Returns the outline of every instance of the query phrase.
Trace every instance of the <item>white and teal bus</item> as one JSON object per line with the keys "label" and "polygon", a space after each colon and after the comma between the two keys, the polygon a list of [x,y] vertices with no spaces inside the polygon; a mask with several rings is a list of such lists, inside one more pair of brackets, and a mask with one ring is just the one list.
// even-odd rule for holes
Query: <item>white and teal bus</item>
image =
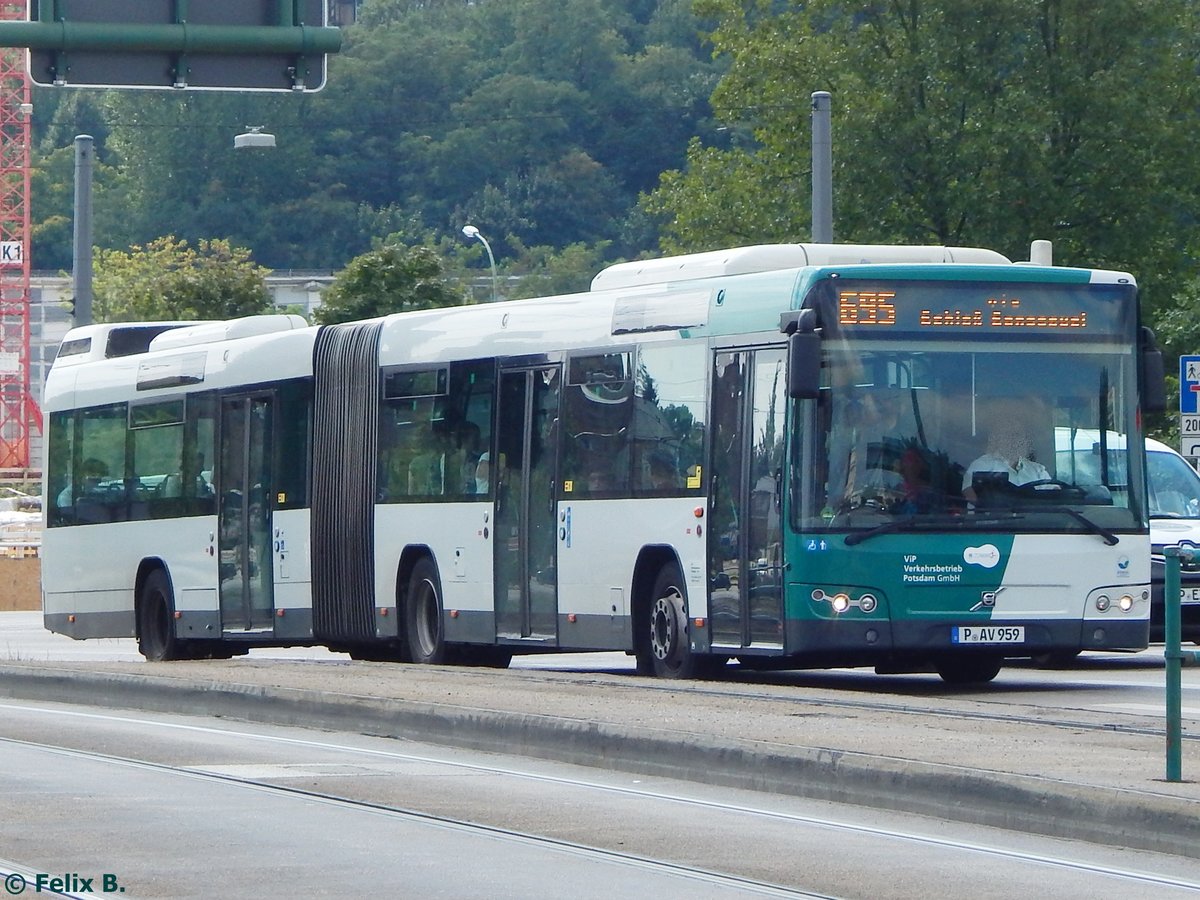
{"label": "white and teal bus", "polygon": [[[1125,273],[1018,264],[981,249],[788,244],[752,247],[610,266],[581,294],[408,313],[319,329],[287,315],[224,322],[88,326],[70,332],[48,377],[43,584],[46,628],[77,638],[136,636],[147,659],[232,655],[260,645],[323,645],[364,659],[505,665],[515,653],[626,650],[643,673],[686,678],[734,660],[750,668],[872,666],[882,672],[937,671],[947,682],[988,681],[1008,658],[1147,646],[1151,582],[1146,483],[1140,456],[1117,478],[1079,481],[1055,462],[1056,428],[1140,436],[1141,412],[1162,406],[1161,359],[1138,320],[1135,280]],[[1002,452],[986,438],[1001,422],[1017,439],[1026,478],[976,461]]]}

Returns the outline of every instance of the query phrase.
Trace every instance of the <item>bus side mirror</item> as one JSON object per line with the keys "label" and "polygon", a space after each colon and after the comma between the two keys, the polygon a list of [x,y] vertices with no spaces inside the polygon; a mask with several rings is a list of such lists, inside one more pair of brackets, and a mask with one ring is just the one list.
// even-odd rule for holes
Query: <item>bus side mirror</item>
{"label": "bus side mirror", "polygon": [[819,396],[821,353],[821,336],[814,332],[797,332],[790,334],[788,346],[788,388],[789,396],[794,399],[815,399]]}
{"label": "bus side mirror", "polygon": [[1141,330],[1142,401],[1141,405],[1143,413],[1158,413],[1165,412],[1167,408],[1165,382],[1165,372],[1163,356],[1157,345],[1154,333],[1150,328],[1144,326]]}

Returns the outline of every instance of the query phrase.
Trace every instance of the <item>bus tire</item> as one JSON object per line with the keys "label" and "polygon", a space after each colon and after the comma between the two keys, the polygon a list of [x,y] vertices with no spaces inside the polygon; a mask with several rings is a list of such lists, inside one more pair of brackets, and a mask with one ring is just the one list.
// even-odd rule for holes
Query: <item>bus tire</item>
{"label": "bus tire", "polygon": [[410,576],[405,596],[404,613],[405,638],[411,662],[422,664],[442,664],[446,658],[440,583],[437,567],[430,558],[424,557],[416,563]]}
{"label": "bus tire", "polygon": [[498,668],[508,668],[511,663],[513,655],[511,649],[495,645],[469,645],[463,644],[450,647],[447,654],[446,660],[469,667]]}
{"label": "bus tire", "polygon": [[999,674],[1003,664],[1003,658],[996,656],[966,656],[952,655],[935,659],[935,669],[945,683],[954,685],[979,684],[990,682]]}
{"label": "bus tire", "polygon": [[182,643],[174,634],[173,620],[173,592],[168,578],[164,570],[159,568],[150,573],[143,584],[138,606],[138,651],[149,661],[170,661],[186,657]]}
{"label": "bus tire", "polygon": [[1058,669],[1070,667],[1083,651],[1077,650],[1055,650],[1032,654],[1031,660],[1035,666],[1041,669]]}
{"label": "bus tire", "polygon": [[654,582],[647,620],[642,625],[646,639],[644,645],[648,658],[640,662],[639,669],[660,678],[685,679],[696,677],[698,673],[697,658],[691,651],[687,627],[686,606],[683,583],[677,566],[670,564],[662,567]]}

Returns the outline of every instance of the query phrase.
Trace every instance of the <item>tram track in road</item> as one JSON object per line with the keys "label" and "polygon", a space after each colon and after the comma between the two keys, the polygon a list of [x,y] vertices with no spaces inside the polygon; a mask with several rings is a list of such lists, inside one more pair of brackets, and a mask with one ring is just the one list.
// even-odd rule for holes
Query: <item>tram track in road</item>
{"label": "tram track in road", "polygon": [[[1006,846],[1000,841],[955,839],[935,833],[855,822],[826,815],[802,813],[757,804],[710,799],[700,792],[690,794],[655,784],[604,782],[580,776],[540,772],[513,764],[494,764],[457,760],[404,750],[352,745],[324,739],[248,732],[229,728],[39,707],[21,707],[25,712],[165,731],[186,738],[216,738],[257,746],[286,759],[289,748],[295,754],[317,752],[364,763],[434,766],[475,776],[489,776],[558,789],[581,790],[594,794],[687,807],[695,817],[735,816],[749,832],[764,827],[764,823],[819,830],[833,847],[845,836],[962,854],[967,859],[985,857],[994,862],[1044,867],[1065,874],[1112,879],[1124,889],[1170,889],[1200,896],[1200,882],[1186,877]],[[397,819],[427,827],[546,848],[571,858],[606,861],[622,866],[684,879],[687,883],[756,896],[823,898],[831,895],[630,852],[399,806],[232,773],[229,766],[175,765],[39,741],[0,737],[0,744],[106,765],[234,786],[241,789],[294,798],[367,815]],[[24,878],[36,877],[29,868],[0,862],[0,873],[20,872]]]}
{"label": "tram track in road", "polygon": [[[633,677],[596,661],[577,660],[567,672],[536,667],[496,670],[322,660],[254,660],[58,667],[9,665],[3,693],[22,702],[75,702],[94,706],[219,716],[224,719],[413,740],[465,751],[490,751],[641,776],[657,777],[904,813],[1188,857],[1195,857],[1197,784],[1162,782],[1163,733],[1153,713],[1135,708],[1148,697],[1147,674],[1101,675],[1106,684],[1026,672],[978,690],[936,690],[920,678],[882,677],[847,671],[754,674],[746,679],[708,682],[660,681]],[[1199,745],[1189,736],[1183,749],[1193,761]]]}
{"label": "tram track in road", "polygon": [[[1056,707],[1028,704],[1029,713],[1000,710],[997,706],[1021,707],[1011,699],[993,699],[989,687],[972,694],[959,689],[950,692],[940,684],[928,688],[930,702],[924,704],[899,701],[856,699],[846,696],[818,696],[802,689],[813,686],[812,673],[798,672],[772,676],[757,672],[747,673],[731,668],[726,676],[704,681],[666,681],[640,678],[636,681],[624,674],[597,674],[578,670],[559,672],[523,670],[521,677],[549,684],[590,684],[600,688],[620,686],[651,694],[674,695],[685,693],[691,696],[759,703],[777,707],[803,705],[807,709],[790,714],[800,716],[809,714],[808,708],[894,714],[947,721],[992,723],[1140,736],[1163,736],[1165,727],[1160,716],[1135,712],[1137,720],[1113,721],[1111,709]],[[871,677],[875,693],[888,693],[888,677],[847,671],[844,677],[847,682]],[[827,694],[840,691],[839,674],[822,672],[820,690]],[[1182,734],[1185,743],[1200,742],[1200,731]],[[1101,685],[1080,683],[1080,688],[1092,691]],[[957,704],[976,703],[983,709],[967,709]],[[753,681],[761,681],[764,690],[752,690]],[[911,694],[911,683],[902,690]],[[486,677],[495,673],[477,673]],[[861,692],[856,685],[851,691]]]}
{"label": "tram track in road", "polygon": [[[647,872],[671,876],[695,887],[705,886],[735,892],[737,896],[808,898],[812,900],[835,900],[827,894],[805,891],[734,874],[728,874],[675,862],[657,860],[635,854],[463,820],[335,794],[186,766],[178,766],[50,744],[0,737],[0,743],[51,754],[131,769],[229,785],[270,795],[284,796],[364,814],[396,819],[423,826],[552,850],[571,859],[599,860]],[[18,894],[37,883],[38,876],[34,868],[0,861],[0,874],[18,881],[9,893]],[[81,898],[86,895],[38,887],[41,895]],[[360,753],[364,751],[338,745],[304,742],[311,746]],[[404,759],[431,762],[428,758],[399,754],[387,754]],[[491,774],[517,774],[498,768],[487,768]],[[200,729],[234,736],[237,732],[214,729]],[[158,724],[138,719],[140,725]]]}

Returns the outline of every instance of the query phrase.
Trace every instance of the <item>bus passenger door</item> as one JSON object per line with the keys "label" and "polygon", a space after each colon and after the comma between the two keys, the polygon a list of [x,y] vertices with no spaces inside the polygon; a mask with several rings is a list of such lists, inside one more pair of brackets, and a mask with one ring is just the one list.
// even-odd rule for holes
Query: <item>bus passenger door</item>
{"label": "bus passenger door", "polygon": [[273,576],[270,503],[272,487],[270,475],[272,421],[272,398],[268,396],[223,397],[221,409],[219,468],[217,473],[221,619],[223,633],[272,630],[274,621]]}
{"label": "bus passenger door", "polygon": [[709,608],[713,649],[783,648],[781,497],[785,409],[786,405],[785,351],[781,348],[716,352],[714,363],[711,458],[709,492]]}
{"label": "bus passenger door", "polygon": [[555,644],[557,633],[557,564],[556,515],[558,426],[561,368],[556,364],[516,370],[502,370],[500,376],[496,447],[493,470],[496,483],[495,534],[495,601],[497,636],[503,639],[525,639]]}

